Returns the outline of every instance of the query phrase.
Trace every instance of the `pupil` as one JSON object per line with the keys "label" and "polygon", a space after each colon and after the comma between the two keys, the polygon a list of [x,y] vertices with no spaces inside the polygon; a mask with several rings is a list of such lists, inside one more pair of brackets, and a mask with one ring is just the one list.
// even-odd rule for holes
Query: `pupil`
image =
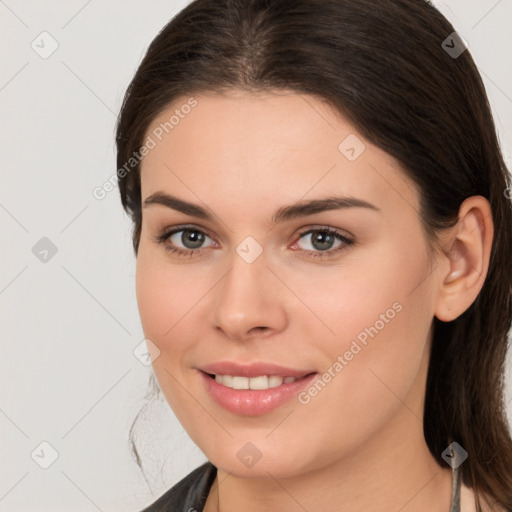
{"label": "pupil", "polygon": [[318,232],[313,238],[312,244],[316,249],[321,250],[325,250],[330,249],[334,241],[334,238],[332,234],[325,232]]}
{"label": "pupil", "polygon": [[201,247],[201,246],[204,241],[204,234],[197,231],[191,230],[184,230],[182,235],[181,240],[185,247],[193,249]]}

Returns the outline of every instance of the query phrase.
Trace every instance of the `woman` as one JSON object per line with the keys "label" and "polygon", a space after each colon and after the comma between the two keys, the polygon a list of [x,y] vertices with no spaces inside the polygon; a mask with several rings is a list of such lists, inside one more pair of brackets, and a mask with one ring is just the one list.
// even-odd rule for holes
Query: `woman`
{"label": "woman", "polygon": [[118,173],[122,204],[134,222],[133,242],[137,260],[137,299],[144,333],[153,351],[153,367],[160,389],[182,425],[208,459],[145,511],[391,511],[512,511],[512,444],[504,407],[503,376],[511,314],[512,222],[509,183],[484,88],[468,49],[447,20],[425,0],[196,0],[179,13],[153,40],[128,89],[117,125]]}

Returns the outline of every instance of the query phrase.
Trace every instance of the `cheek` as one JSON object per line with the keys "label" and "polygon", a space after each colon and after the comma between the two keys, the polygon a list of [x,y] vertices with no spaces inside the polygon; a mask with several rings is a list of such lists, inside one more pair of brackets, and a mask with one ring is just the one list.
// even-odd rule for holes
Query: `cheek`
{"label": "cheek", "polygon": [[197,332],[192,333],[191,329],[195,322],[189,323],[187,315],[193,314],[193,307],[198,301],[201,291],[193,289],[197,281],[191,282],[186,273],[172,268],[162,255],[141,243],[136,264],[136,293],[139,312],[145,338],[150,340],[160,349],[160,354],[152,363],[152,367],[163,395],[182,423],[190,430],[197,423],[201,425],[204,421],[197,409],[197,405],[184,390],[182,384],[185,380],[183,373],[183,361],[189,347],[190,341]]}
{"label": "cheek", "polygon": [[137,260],[136,271],[136,294],[138,307],[141,321],[145,336],[153,341],[162,351],[161,340],[165,333],[172,325],[172,319],[168,313],[173,310],[173,295],[168,293],[162,285],[162,274],[157,264],[145,255],[143,250],[140,250]]}
{"label": "cheek", "polygon": [[[307,331],[309,339],[319,339],[321,349],[324,354],[324,371],[329,371],[337,377],[325,376],[335,384],[326,386],[330,391],[324,395],[326,400],[340,401],[340,396],[354,411],[371,408],[385,410],[393,396],[389,388],[401,396],[405,396],[417,378],[423,358],[433,314],[433,302],[428,280],[430,265],[427,254],[423,249],[422,241],[419,239],[399,253],[393,249],[394,244],[383,245],[378,251],[374,249],[366,254],[360,252],[357,257],[339,268],[339,272],[318,273],[300,284],[296,290],[298,295],[305,297],[311,310],[318,313],[318,321],[313,318]],[[313,337],[313,322],[317,335]]]}
{"label": "cheek", "polygon": [[311,325],[325,342],[325,348],[348,349],[351,341],[358,337],[364,344],[365,336],[370,336],[368,331],[391,332],[390,326],[398,327],[402,330],[417,325],[417,319],[427,316],[431,313],[431,295],[427,278],[430,270],[430,263],[421,238],[418,236],[415,240],[409,241],[401,251],[395,249],[400,246],[400,241],[381,243],[356,251],[341,262],[338,266],[318,268],[313,267],[300,279],[289,270],[283,269],[283,273],[290,272],[285,277],[287,282],[294,283],[294,291],[310,310],[313,314],[307,316]]}
{"label": "cheek", "polygon": [[143,252],[139,252],[136,271],[136,294],[140,318],[145,338],[150,340],[158,347],[159,355],[152,363],[153,369],[163,393],[167,400],[172,400],[176,395],[175,382],[171,375],[178,377],[177,373],[178,369],[179,354],[184,347],[180,348],[180,343],[176,335],[180,327],[178,314],[182,310],[178,300],[184,301],[181,293],[172,293],[172,288],[168,287],[165,269],[160,267],[157,261],[151,258],[146,258]]}
{"label": "cheek", "polygon": [[145,336],[153,341],[161,351],[165,351],[170,342],[176,340],[176,334],[188,322],[180,322],[184,317],[191,313],[192,309],[204,293],[204,283],[190,275],[190,271],[184,266],[180,268],[170,265],[161,251],[146,248],[142,243],[137,257],[136,272],[136,297],[141,321]]}

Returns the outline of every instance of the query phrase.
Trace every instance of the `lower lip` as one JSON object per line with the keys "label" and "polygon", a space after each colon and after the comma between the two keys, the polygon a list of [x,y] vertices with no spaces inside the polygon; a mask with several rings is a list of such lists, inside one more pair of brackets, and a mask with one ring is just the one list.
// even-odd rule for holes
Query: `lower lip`
{"label": "lower lip", "polygon": [[213,399],[226,410],[239,415],[256,416],[272,411],[300,393],[300,391],[310,385],[317,375],[317,373],[313,373],[295,381],[275,387],[262,390],[237,390],[222,385],[218,383],[205,372],[199,371],[208,392]]}

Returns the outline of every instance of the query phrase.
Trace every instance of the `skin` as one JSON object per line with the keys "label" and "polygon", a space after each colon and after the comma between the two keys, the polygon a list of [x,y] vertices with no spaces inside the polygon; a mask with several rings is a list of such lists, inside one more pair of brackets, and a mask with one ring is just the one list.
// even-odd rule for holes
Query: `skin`
{"label": "skin", "polygon": [[[428,241],[419,218],[419,192],[394,159],[367,141],[343,117],[318,98],[289,91],[254,93],[232,90],[222,95],[213,93],[194,96],[199,104],[144,157],[141,168],[142,201],[160,191],[209,209],[215,215],[208,221],[156,204],[144,208],[136,274],[137,299],[144,333],[161,351],[152,364],[162,392],[189,435],[219,471],[207,501],[205,511],[329,511],[416,512],[449,509],[452,481],[449,466],[439,467],[429,452],[423,436],[422,417],[433,317],[450,322],[467,309],[479,293],[487,271],[493,232],[489,203],[481,196],[470,197],[461,205],[458,225],[442,232],[437,249]],[[327,371],[364,328],[371,326],[397,301],[403,308],[306,406],[293,399],[275,410],[255,418],[229,413],[207,395],[196,368],[221,360],[271,362],[295,368]],[[357,207],[322,212],[272,225],[272,214],[285,205],[336,195],[351,196],[372,203],[379,211]],[[173,254],[155,240],[164,230],[185,224],[207,234],[201,250],[192,257]],[[321,252],[304,231],[331,227],[356,242],[325,258],[309,256]],[[247,263],[235,250],[248,235],[254,238],[264,251],[253,263]],[[337,146],[352,133],[366,145],[356,161],[349,161]],[[249,441],[261,451],[261,459],[250,468],[241,463],[236,453]],[[169,118],[189,98],[180,98],[153,121],[147,133]],[[474,509],[465,491],[462,511]],[[185,251],[180,233],[171,240]],[[342,243],[334,240],[332,252]]]}

